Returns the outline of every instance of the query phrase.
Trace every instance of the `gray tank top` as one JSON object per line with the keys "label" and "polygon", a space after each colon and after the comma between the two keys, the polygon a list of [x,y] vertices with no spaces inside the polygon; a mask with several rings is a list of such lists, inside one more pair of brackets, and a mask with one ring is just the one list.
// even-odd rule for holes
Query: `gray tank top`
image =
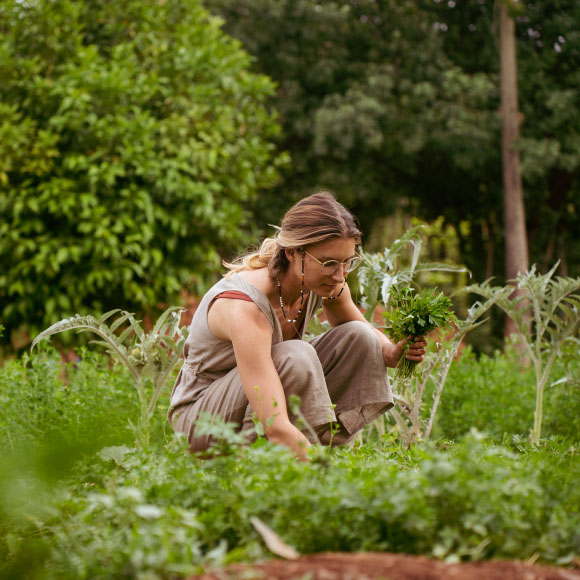
{"label": "gray tank top", "polygon": [[[238,291],[247,295],[260,309],[268,319],[272,333],[272,346],[283,341],[281,327],[274,310],[265,294],[237,274],[233,274],[231,277],[222,279],[206,293],[195,313],[189,329],[189,334],[184,347],[184,363],[176,380],[171,397],[170,413],[181,405],[191,403],[199,399],[212,382],[224,376],[237,366],[232,343],[216,337],[209,328],[207,318],[209,306],[218,295],[226,291]],[[300,331],[300,337],[312,317],[322,304],[322,298],[310,293],[307,299],[305,315]]]}

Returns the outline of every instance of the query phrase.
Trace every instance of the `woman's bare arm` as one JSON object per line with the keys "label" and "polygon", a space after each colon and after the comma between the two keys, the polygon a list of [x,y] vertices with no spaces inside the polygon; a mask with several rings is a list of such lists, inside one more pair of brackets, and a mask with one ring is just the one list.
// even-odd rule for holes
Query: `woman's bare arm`
{"label": "woman's bare arm", "polygon": [[211,331],[220,338],[232,342],[236,360],[244,391],[253,410],[262,424],[267,438],[271,441],[288,447],[301,459],[306,458],[306,451],[310,444],[304,435],[290,422],[283,387],[271,356],[272,342],[272,331],[266,316],[253,302],[225,299],[220,299],[212,306],[208,315],[208,323]]}

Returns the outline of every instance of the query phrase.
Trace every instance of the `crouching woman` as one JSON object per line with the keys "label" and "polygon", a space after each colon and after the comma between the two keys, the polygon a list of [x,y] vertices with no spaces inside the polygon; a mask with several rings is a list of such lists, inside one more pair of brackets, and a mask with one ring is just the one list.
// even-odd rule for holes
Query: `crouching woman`
{"label": "crouching woman", "polygon": [[[395,344],[366,321],[352,299],[346,279],[360,261],[356,249],[362,239],[353,215],[327,191],[303,198],[287,212],[275,237],[264,240],[258,252],[249,254],[226,266],[229,273],[207,292],[195,313],[184,349],[184,363],[173,388],[169,417],[174,429],[185,434],[192,451],[205,451],[211,443],[211,437],[196,434],[196,419],[201,412],[209,412],[237,425],[248,434],[248,442],[254,438],[253,417],[261,421],[268,440],[290,448],[298,458],[306,459],[308,448],[315,442],[334,445],[347,443],[365,426],[394,405],[385,367],[395,367],[403,353],[406,340]],[[301,339],[309,321],[321,307],[332,329],[308,341]],[[420,363],[424,357],[426,344],[423,337],[414,337],[406,354],[409,359]],[[289,395],[298,395],[301,402],[300,413],[310,426],[304,426],[288,407]]]}

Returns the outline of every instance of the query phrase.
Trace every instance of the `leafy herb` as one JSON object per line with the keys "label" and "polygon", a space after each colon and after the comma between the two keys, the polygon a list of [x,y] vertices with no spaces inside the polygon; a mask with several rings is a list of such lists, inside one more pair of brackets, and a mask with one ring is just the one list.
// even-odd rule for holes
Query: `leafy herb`
{"label": "leafy herb", "polygon": [[[392,310],[383,314],[390,326],[384,331],[390,338],[396,342],[409,337],[423,336],[435,329],[449,326],[452,322],[456,322],[456,318],[451,309],[452,304],[449,298],[433,289],[427,289],[419,293],[408,287],[400,289],[392,286],[390,302]],[[408,360],[405,356],[409,346],[407,344],[397,367],[396,378],[410,378],[415,373],[416,362]]]}

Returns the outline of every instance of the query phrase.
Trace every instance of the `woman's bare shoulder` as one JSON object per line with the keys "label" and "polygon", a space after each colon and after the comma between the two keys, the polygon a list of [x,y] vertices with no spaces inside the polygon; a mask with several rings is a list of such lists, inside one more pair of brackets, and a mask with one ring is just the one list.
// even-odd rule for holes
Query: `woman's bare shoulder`
{"label": "woman's bare shoulder", "polygon": [[234,334],[238,328],[245,328],[248,332],[255,331],[260,332],[265,331],[269,331],[270,325],[266,316],[255,302],[242,299],[225,297],[215,300],[208,313],[208,325],[212,333],[220,339],[231,341]]}
{"label": "woman's bare shoulder", "polygon": [[267,267],[254,270],[245,270],[238,273],[241,278],[255,287],[269,297],[275,288],[272,279],[271,280]]}

